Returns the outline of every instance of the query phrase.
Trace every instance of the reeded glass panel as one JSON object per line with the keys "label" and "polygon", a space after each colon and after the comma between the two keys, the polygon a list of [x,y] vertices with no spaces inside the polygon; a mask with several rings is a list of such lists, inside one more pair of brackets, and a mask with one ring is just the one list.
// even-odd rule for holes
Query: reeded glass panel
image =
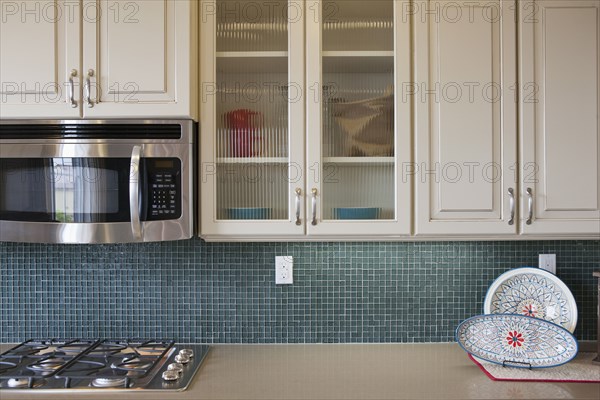
{"label": "reeded glass panel", "polygon": [[216,56],[217,90],[216,141],[217,169],[217,218],[222,220],[269,219],[288,219],[288,203],[287,169],[289,158],[288,107],[288,10],[287,1],[217,1],[217,52]]}
{"label": "reeded glass panel", "polygon": [[322,25],[323,50],[322,54],[323,98],[322,156],[323,160],[323,218],[336,220],[379,219],[395,219],[395,167],[394,163],[395,147],[394,104],[394,28],[393,23],[394,1],[324,1],[323,10],[324,21]]}

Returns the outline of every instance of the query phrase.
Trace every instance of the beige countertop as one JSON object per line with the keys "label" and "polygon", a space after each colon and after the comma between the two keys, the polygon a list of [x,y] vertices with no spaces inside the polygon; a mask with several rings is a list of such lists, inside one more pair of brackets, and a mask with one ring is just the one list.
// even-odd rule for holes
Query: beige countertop
{"label": "beige countertop", "polygon": [[484,375],[457,344],[447,343],[443,344],[350,344],[328,345],[214,345],[189,389],[183,392],[113,391],[101,390],[72,393],[48,393],[0,392],[0,400],[49,399],[73,400],[78,399],[142,399],[147,400],[198,399],[270,399],[277,400],[292,399],[296,400],[313,399],[478,399],[589,399],[598,400],[600,396],[600,384],[517,382],[494,382]]}

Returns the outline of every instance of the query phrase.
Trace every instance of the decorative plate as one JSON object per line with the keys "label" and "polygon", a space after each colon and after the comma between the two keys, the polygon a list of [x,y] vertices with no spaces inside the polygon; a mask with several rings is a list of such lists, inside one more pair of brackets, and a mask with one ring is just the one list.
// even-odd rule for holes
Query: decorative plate
{"label": "decorative plate", "polygon": [[519,314],[546,320],[561,326],[573,333],[576,327],[578,315],[576,302],[569,288],[557,277],[553,274],[540,268],[526,267],[521,267],[506,272],[499,276],[490,286],[484,300],[484,314]]}
{"label": "decorative plate", "polygon": [[506,366],[525,368],[541,368],[552,367],[564,364],[573,359],[578,351],[578,345],[576,340],[570,332],[556,324],[541,319],[515,314],[489,314],[470,318],[462,322],[456,330],[456,340],[465,351],[484,360]]}

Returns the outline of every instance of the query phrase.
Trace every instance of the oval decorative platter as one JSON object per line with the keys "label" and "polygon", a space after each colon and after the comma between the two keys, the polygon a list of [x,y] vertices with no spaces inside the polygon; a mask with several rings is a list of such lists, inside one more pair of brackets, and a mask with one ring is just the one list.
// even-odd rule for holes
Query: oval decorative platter
{"label": "oval decorative platter", "polygon": [[577,306],[574,298],[568,287],[557,277],[553,274],[540,268],[526,267],[521,267],[506,272],[499,276],[490,286],[484,300],[484,314],[518,314],[547,320],[563,327],[572,333],[575,329],[577,324]]}
{"label": "oval decorative platter", "polygon": [[459,324],[456,331],[456,340],[465,351],[481,359],[506,366],[525,368],[544,368],[557,366],[568,362],[574,358],[578,351],[577,341],[569,331],[553,323],[541,319],[515,314],[491,314],[472,317]]}

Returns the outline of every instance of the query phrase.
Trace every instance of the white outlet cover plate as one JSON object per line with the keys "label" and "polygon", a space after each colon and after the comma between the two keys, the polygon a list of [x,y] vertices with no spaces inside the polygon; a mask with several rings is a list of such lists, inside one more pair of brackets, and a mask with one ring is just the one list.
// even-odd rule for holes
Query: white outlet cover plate
{"label": "white outlet cover plate", "polygon": [[277,285],[286,284],[293,284],[293,256],[275,256],[275,282]]}

